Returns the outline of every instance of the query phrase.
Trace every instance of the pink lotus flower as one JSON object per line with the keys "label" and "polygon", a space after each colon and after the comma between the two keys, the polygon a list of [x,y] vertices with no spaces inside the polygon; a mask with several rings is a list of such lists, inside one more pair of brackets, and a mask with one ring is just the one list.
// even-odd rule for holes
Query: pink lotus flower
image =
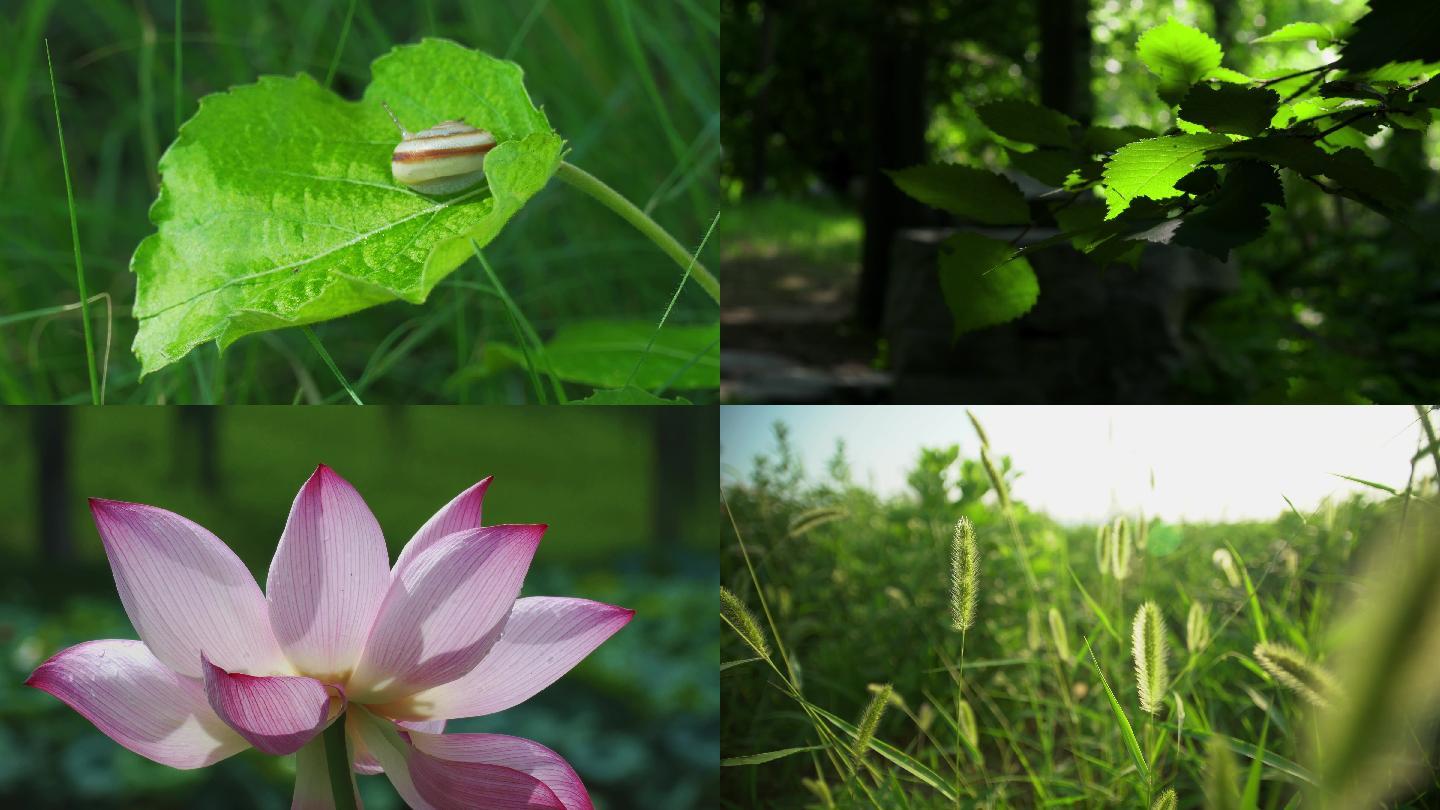
{"label": "pink lotus flower", "polygon": [[141,640],[94,640],[61,651],[40,666],[25,682],[64,701],[122,746],[162,764],[184,769],[207,766],[252,746],[271,755],[299,754],[293,808],[312,810],[352,805],[353,776],[383,772],[413,808],[546,808],[591,810],[584,784],[562,756],[536,742],[498,734],[440,734],[446,720],[495,713],[523,702],[559,678],[631,619],[634,611],[578,598],[516,597],[546,525],[481,525],[481,505],[489,477],[461,493],[420,528],[391,567],[380,526],[353,486],[322,464],[299,491],[272,562],[264,595],[237,555],[206,529],[172,512],[139,504],[92,499],[91,507],[124,607]]}

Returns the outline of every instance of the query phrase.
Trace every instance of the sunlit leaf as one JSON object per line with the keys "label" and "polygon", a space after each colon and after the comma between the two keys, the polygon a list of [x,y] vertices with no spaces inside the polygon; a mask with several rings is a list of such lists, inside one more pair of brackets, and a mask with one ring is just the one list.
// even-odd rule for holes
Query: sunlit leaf
{"label": "sunlit leaf", "polygon": [[1267,35],[1257,38],[1253,42],[1274,43],[1279,43],[1309,41],[1315,41],[1321,45],[1327,45],[1334,40],[1334,35],[1330,28],[1320,23],[1308,22],[1294,22],[1283,26]]}
{"label": "sunlit leaf", "polygon": [[1219,67],[1222,59],[1222,49],[1214,39],[1200,31],[1170,18],[1166,23],[1146,31],[1138,40],[1137,51],[1143,62],[1160,80],[1160,96],[1171,104],[1178,103],[1188,88],[1203,78],[1211,71]]}
{"label": "sunlit leaf", "polygon": [[1027,259],[1015,258],[1017,250],[1007,243],[975,233],[961,232],[950,237],[940,246],[939,269],[942,292],[954,319],[955,336],[1018,318],[1033,307],[1038,297],[1038,282]]}
{"label": "sunlit leaf", "polygon": [[1230,144],[1230,140],[1219,134],[1168,136],[1136,142],[1121,148],[1106,164],[1104,175],[1108,213],[1106,219],[1114,218],[1127,208],[1136,197],[1145,197],[1158,200],[1181,194],[1174,184],[1196,168],[1205,157],[1207,151]]}

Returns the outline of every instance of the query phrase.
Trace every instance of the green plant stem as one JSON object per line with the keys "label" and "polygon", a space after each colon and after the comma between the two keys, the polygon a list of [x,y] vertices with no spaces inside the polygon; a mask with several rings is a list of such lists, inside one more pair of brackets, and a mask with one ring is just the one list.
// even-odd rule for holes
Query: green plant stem
{"label": "green plant stem", "polygon": [[323,733],[327,769],[335,810],[357,810],[357,806],[347,744],[346,722],[343,714],[333,721]]}
{"label": "green plant stem", "polygon": [[58,104],[58,94],[54,78],[53,64],[47,38],[45,44],[59,144],[60,148],[70,220],[82,325],[86,353],[88,377],[91,393],[92,404],[99,406],[102,402],[95,360],[92,330],[90,322],[88,304],[89,300],[80,247],[76,211]]}
{"label": "green plant stem", "polygon": [[663,228],[640,209],[601,180],[568,162],[562,161],[555,175],[573,187],[587,194],[615,212],[653,242],[682,268],[691,267],[691,273],[701,288],[718,304],[720,300],[719,283],[713,274]]}
{"label": "green plant stem", "polygon": [[360,405],[364,404],[356,392],[342,373],[328,352],[318,338],[310,326],[306,325],[301,327],[303,333],[331,372],[344,389],[355,404]]}

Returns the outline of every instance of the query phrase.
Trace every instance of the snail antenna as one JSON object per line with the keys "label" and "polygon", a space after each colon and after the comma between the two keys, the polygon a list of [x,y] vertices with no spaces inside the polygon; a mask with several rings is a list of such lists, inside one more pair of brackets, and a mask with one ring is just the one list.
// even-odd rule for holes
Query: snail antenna
{"label": "snail antenna", "polygon": [[380,103],[401,133],[403,139],[407,139],[412,135],[401,123],[386,102],[382,101]]}

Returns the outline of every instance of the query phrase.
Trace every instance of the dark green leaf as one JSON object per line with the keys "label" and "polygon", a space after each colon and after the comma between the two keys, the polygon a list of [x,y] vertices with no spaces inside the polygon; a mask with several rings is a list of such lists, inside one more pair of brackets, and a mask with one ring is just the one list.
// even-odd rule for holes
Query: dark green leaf
{"label": "dark green leaf", "polygon": [[1160,96],[1169,103],[1174,105],[1181,100],[1190,86],[1201,80],[1212,70],[1219,67],[1222,57],[1221,47],[1215,40],[1198,30],[1180,23],[1171,18],[1164,24],[1148,30],[1139,38],[1137,50],[1143,62],[1160,80]]}
{"label": "dark green leaf", "polygon": [[1176,182],[1176,188],[1187,193],[1198,195],[1210,192],[1219,184],[1219,173],[1214,169],[1203,165]]}
{"label": "dark green leaf", "polygon": [[1259,134],[1269,126],[1279,103],[1279,95],[1272,90],[1232,84],[1213,85],[1202,83],[1192,87],[1181,103],[1180,114],[1185,120],[1202,125],[1213,132],[1238,134],[1252,136]]}
{"label": "dark green leaf", "polygon": [[1412,96],[1412,100],[1425,104],[1433,106],[1440,105],[1440,74],[1437,74],[1415,90]]}
{"label": "dark green leaf", "polygon": [[1322,84],[1318,90],[1320,96],[1326,98],[1343,98],[1377,100],[1383,101],[1387,95],[1373,86],[1363,82],[1348,80],[1336,80]]}
{"label": "dark green leaf", "polygon": [[1061,149],[1039,148],[1029,152],[1020,152],[1012,149],[1008,151],[1011,167],[1049,185],[1058,187],[1063,185],[1070,173],[1080,167],[1082,160],[1072,151]]}
{"label": "dark green leaf", "polygon": [[950,237],[940,246],[939,271],[942,291],[953,316],[956,336],[1017,318],[1033,307],[1039,295],[1038,283],[1028,260],[1016,257],[1017,251],[1007,243],[975,233],[961,232]]}
{"label": "dark green leaf", "polygon": [[1204,201],[1204,207],[1185,217],[1175,235],[1175,243],[1200,249],[1222,261],[1227,260],[1229,251],[1262,236],[1269,224],[1266,204],[1284,205],[1283,187],[1272,166],[1256,161],[1242,161],[1230,165],[1218,190]]}
{"label": "dark green leaf", "polygon": [[1351,71],[1360,71],[1380,67],[1388,63],[1415,60],[1426,62],[1440,61],[1440,4],[1430,0],[1371,0],[1370,11],[1357,20],[1349,34],[1341,58],[1341,67]]}
{"label": "dark green leaf", "polygon": [[1030,220],[1029,206],[1015,182],[993,172],[954,164],[928,164],[888,172],[894,182],[906,194],[926,204],[981,223],[996,225],[1027,224]]}
{"label": "dark green leaf", "polygon": [[1217,161],[1230,161],[1238,159],[1256,159],[1298,172],[1310,177],[1325,177],[1331,180],[1341,192],[1382,211],[1400,211],[1413,203],[1416,194],[1400,176],[1384,168],[1375,165],[1365,153],[1353,148],[1345,148],[1329,154],[1307,138],[1287,136],[1270,136],[1237,143],[1211,153],[1210,158]]}
{"label": "dark green leaf", "polygon": [[658,397],[643,389],[632,385],[624,388],[616,389],[598,390],[589,397],[569,402],[570,405],[632,405],[653,406],[657,405],[670,406],[691,404],[688,400],[681,398],[670,399]]}
{"label": "dark green leaf", "polygon": [[1011,140],[1042,146],[1068,146],[1072,143],[1071,128],[1077,126],[1074,120],[1058,112],[1034,103],[1016,99],[1004,99],[979,106],[976,111],[983,123],[998,135]]}
{"label": "dark green leaf", "polygon": [[1082,147],[1091,154],[1114,152],[1125,145],[1139,140],[1155,138],[1157,133],[1139,126],[1128,126],[1121,128],[1094,126],[1086,130],[1081,140]]}

